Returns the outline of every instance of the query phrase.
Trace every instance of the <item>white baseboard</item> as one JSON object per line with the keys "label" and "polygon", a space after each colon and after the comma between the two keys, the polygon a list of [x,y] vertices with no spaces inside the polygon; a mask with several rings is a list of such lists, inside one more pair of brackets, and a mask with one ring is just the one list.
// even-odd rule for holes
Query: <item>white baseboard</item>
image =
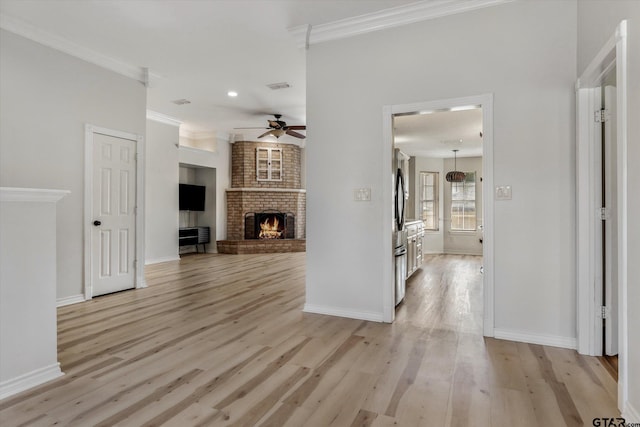
{"label": "white baseboard", "polygon": [[373,321],[378,322],[383,322],[383,313],[372,312],[356,311],[332,307],[314,305],[310,304],[304,304],[303,312],[327,315],[350,318],[361,320]]}
{"label": "white baseboard", "polygon": [[623,409],[622,417],[625,418],[627,424],[630,423],[640,423],[640,411],[633,407],[629,401],[628,400],[625,404],[624,411]]}
{"label": "white baseboard", "polygon": [[565,348],[572,349],[577,349],[577,342],[575,337],[565,337],[552,335],[540,334],[528,332],[494,328],[494,338],[499,339],[521,342],[542,345]]}
{"label": "white baseboard", "polygon": [[59,362],[55,364],[42,368],[33,371],[5,381],[0,383],[0,400],[10,396],[21,392],[64,375],[61,370]]}
{"label": "white baseboard", "polygon": [[164,262],[175,261],[179,261],[180,259],[178,255],[173,255],[175,256],[170,256],[152,259],[145,260],[145,265],[150,265]]}
{"label": "white baseboard", "polygon": [[58,298],[56,302],[57,307],[61,307],[64,306],[78,303],[86,301],[85,300],[85,298],[83,294],[78,294],[80,295],[75,295],[67,297]]}

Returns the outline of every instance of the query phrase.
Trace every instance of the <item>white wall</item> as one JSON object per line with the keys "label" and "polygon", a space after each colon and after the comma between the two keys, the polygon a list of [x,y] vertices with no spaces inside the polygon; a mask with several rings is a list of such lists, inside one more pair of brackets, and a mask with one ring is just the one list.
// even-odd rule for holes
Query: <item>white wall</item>
{"label": "white wall", "polygon": [[[495,205],[495,327],[524,336],[528,334],[570,342],[576,336],[574,270],[575,261],[574,204],[574,150],[575,128],[574,87],[576,76],[576,1],[556,2],[516,2],[345,39],[312,45],[307,53],[308,152],[307,179],[308,196],[306,304],[342,312],[382,316],[383,286],[383,264],[392,262],[382,244],[383,235],[373,231],[392,227],[383,221],[383,210],[391,208],[391,200],[381,199],[382,185],[392,179],[390,165],[383,164],[382,106],[494,93],[494,184],[513,186],[513,201]],[[353,188],[372,187],[372,202],[365,203],[352,201]]]}
{"label": "white wall", "polygon": [[[457,231],[451,231],[451,186],[452,184],[443,179],[444,183],[444,188],[442,202],[444,209],[444,240],[443,244],[445,253],[452,254],[482,255],[483,251],[483,247],[479,240],[484,233],[480,230],[459,232]],[[483,186],[481,181],[482,175],[482,157],[475,157],[471,158],[457,158],[457,170],[465,172],[476,172],[476,219],[478,228],[483,225]],[[454,159],[444,159],[444,174],[454,169],[455,164]]]}
{"label": "white wall", "polygon": [[2,30],[0,34],[0,153],[0,185],[10,187],[53,188],[71,190],[71,194],[58,204],[57,252],[64,255],[57,258],[57,299],[83,294],[83,259],[84,127],[86,123],[144,136],[146,123],[146,88],[141,83]]}
{"label": "white wall", "polygon": [[614,2],[603,0],[583,0],[578,2],[578,29],[577,74],[581,74],[607,40],[611,37],[620,21],[624,19],[628,19],[628,63],[627,74],[628,78],[627,105],[628,111],[627,146],[628,166],[628,204],[627,208],[628,228],[628,266],[627,270],[628,290],[627,298],[629,311],[628,312],[628,405],[632,407],[637,419],[632,421],[640,421],[640,346],[640,337],[638,326],[640,322],[640,312],[637,308],[637,303],[640,299],[640,258],[640,225],[636,219],[640,217],[640,197],[638,197],[638,183],[640,183],[640,170],[637,166],[640,156],[640,77],[640,13],[640,4],[635,0],[619,0]]}
{"label": "white wall", "polygon": [[145,207],[145,263],[149,264],[178,259],[178,155],[179,127],[150,120],[147,120],[146,134]]}
{"label": "white wall", "polygon": [[218,139],[215,152],[195,149],[181,146],[178,151],[179,161],[181,165],[187,165],[211,168],[215,168],[215,235],[212,227],[211,245],[208,248],[209,251],[215,251],[215,247],[214,240],[226,240],[226,189],[230,187],[231,175],[230,158],[231,148],[229,142]]}
{"label": "white wall", "polygon": [[[414,157],[415,167],[413,178],[413,183],[419,183],[419,176],[420,172],[439,172],[438,178],[439,210],[439,231],[429,231],[425,230],[425,235],[423,241],[423,253],[427,254],[432,253],[440,254],[444,252],[444,202],[443,195],[445,179],[443,171],[443,159],[420,157]],[[415,207],[414,218],[419,218],[419,207],[417,201]],[[419,186],[415,187],[415,199],[419,201]]]}

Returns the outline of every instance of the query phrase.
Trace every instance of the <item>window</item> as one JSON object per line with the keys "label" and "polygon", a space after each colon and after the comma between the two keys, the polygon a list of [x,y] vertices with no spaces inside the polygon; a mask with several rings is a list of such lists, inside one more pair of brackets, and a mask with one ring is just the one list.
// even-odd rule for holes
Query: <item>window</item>
{"label": "window", "polygon": [[258,181],[282,181],[282,148],[256,148],[256,176]]}
{"label": "window", "polygon": [[420,172],[419,179],[419,217],[424,223],[424,230],[437,231],[439,228],[439,224],[438,189],[438,172]]}
{"label": "window", "polygon": [[451,184],[451,230],[458,231],[476,231],[476,172],[466,172],[466,176],[463,182]]}

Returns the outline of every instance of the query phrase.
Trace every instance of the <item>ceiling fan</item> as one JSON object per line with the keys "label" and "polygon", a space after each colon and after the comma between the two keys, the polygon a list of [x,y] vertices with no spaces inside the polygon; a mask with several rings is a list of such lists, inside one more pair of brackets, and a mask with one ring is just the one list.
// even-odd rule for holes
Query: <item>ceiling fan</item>
{"label": "ceiling fan", "polygon": [[289,126],[284,122],[279,119],[283,116],[280,114],[273,114],[276,120],[267,120],[268,124],[268,127],[242,128],[235,128],[238,129],[268,129],[268,131],[258,136],[259,139],[268,135],[272,135],[278,138],[285,134],[298,138],[303,139],[307,137],[295,130],[306,130],[306,125],[297,125]]}

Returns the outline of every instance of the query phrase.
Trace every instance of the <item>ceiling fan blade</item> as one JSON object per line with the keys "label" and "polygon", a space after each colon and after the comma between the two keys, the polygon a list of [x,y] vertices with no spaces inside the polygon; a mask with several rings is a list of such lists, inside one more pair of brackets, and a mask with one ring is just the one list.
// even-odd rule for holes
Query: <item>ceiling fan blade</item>
{"label": "ceiling fan blade", "polygon": [[306,126],[304,125],[294,125],[292,126],[287,126],[287,129],[298,130],[306,130]]}
{"label": "ceiling fan blade", "polygon": [[294,137],[303,139],[307,137],[306,136],[294,131],[289,128],[286,132],[286,134]]}
{"label": "ceiling fan blade", "polygon": [[257,138],[261,138],[265,136],[270,135],[272,134],[273,130],[270,130],[268,131],[257,137]]}
{"label": "ceiling fan blade", "polygon": [[236,127],[233,129],[269,129],[271,128],[265,127]]}

